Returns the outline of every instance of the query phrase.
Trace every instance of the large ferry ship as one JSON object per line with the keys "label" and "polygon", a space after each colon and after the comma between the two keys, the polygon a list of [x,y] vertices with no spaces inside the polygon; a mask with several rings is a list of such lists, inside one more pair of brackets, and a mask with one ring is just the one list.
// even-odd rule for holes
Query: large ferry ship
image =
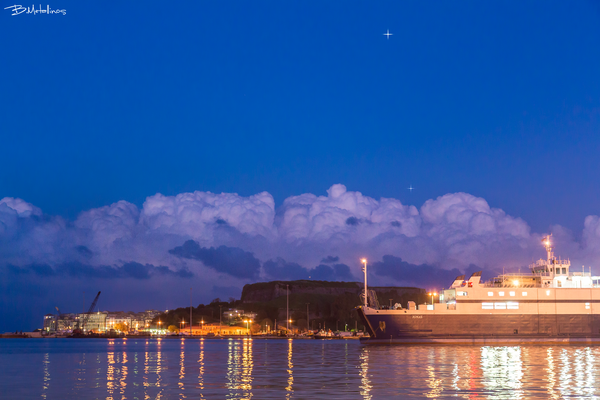
{"label": "large ferry ship", "polygon": [[481,272],[476,272],[466,279],[464,275],[457,277],[450,287],[439,293],[439,301],[432,304],[418,304],[409,300],[406,308],[399,304],[392,306],[379,306],[375,293],[367,288],[367,262],[363,259],[365,286],[363,297],[365,303],[356,309],[369,334],[369,338],[361,339],[361,343],[430,344],[560,344],[600,344],[600,277],[592,277],[591,268],[572,271],[570,261],[554,257],[551,236],[545,236],[542,241],[548,256],[530,265],[531,273],[505,273],[487,282],[481,282]]}

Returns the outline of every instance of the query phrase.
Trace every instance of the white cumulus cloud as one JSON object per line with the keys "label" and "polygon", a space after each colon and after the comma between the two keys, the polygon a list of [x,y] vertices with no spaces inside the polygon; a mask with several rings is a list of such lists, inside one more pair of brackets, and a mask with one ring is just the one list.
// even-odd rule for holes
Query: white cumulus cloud
{"label": "white cumulus cloud", "polygon": [[[24,265],[34,263],[49,265],[72,261],[103,265],[122,265],[129,262],[168,266],[176,270],[187,265],[208,273],[201,259],[178,258],[169,251],[189,240],[197,242],[200,249],[223,246],[242,249],[253,254],[262,263],[280,258],[313,269],[323,258],[336,256],[359,277],[358,257],[366,256],[375,262],[388,254],[415,265],[427,264],[449,269],[457,268],[463,270],[473,264],[482,268],[516,268],[544,255],[540,242],[543,232],[533,233],[525,221],[506,214],[503,210],[491,207],[484,199],[465,193],[451,193],[425,202],[420,208],[389,198],[375,199],[356,191],[349,191],[343,184],[332,185],[323,196],[308,193],[289,197],[276,209],[273,197],[266,192],[246,197],[233,193],[192,192],[169,196],[156,194],[147,198],[141,208],[124,201],[82,212],[75,221],[69,222],[60,217],[44,215],[38,207],[16,198],[3,198],[0,204],[0,264]],[[600,217],[588,216],[581,236],[569,234],[561,227],[554,227],[558,255],[570,256],[573,262],[600,265]],[[560,253],[560,249],[568,250],[571,254]]]}

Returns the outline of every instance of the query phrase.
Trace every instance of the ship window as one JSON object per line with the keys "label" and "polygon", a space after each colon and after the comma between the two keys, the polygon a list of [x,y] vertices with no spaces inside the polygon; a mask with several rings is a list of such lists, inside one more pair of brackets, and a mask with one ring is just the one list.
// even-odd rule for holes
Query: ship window
{"label": "ship window", "polygon": [[482,305],[482,309],[493,309],[494,307],[494,303],[487,302],[483,302]]}
{"label": "ship window", "polygon": [[586,309],[590,309],[590,303],[585,303],[585,307]]}
{"label": "ship window", "polygon": [[522,296],[527,296],[527,292],[522,292]]}
{"label": "ship window", "polygon": [[494,292],[488,292],[488,296],[493,296]]}
{"label": "ship window", "polygon": [[567,274],[567,271],[566,273],[567,269],[566,268],[562,268],[562,274]]}
{"label": "ship window", "polygon": [[514,291],[510,291],[509,294],[511,296],[515,296],[515,292]]}
{"label": "ship window", "polygon": [[464,291],[461,291],[457,292],[457,295],[460,296],[467,296],[468,294],[468,292]]}
{"label": "ship window", "polygon": [[497,302],[495,303],[494,304],[494,308],[497,309],[506,309],[507,304],[504,302]]}
{"label": "ship window", "polygon": [[504,296],[504,292],[502,291],[500,291],[499,294],[499,296]]}
{"label": "ship window", "polygon": [[546,296],[547,294],[549,297],[550,293],[550,290],[547,290],[546,292]]}
{"label": "ship window", "polygon": [[507,302],[507,309],[519,309],[519,303],[517,302]]}

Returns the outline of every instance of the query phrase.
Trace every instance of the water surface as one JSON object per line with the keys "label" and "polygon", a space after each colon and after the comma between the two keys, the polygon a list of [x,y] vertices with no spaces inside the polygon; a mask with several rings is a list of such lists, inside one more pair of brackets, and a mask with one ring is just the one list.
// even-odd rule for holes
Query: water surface
{"label": "water surface", "polygon": [[363,346],[356,341],[329,340],[199,339],[4,339],[0,340],[0,398],[15,399],[188,399],[320,399],[451,398],[479,399],[584,398],[599,398],[598,382],[599,376],[600,347],[520,346],[506,347],[448,346]]}

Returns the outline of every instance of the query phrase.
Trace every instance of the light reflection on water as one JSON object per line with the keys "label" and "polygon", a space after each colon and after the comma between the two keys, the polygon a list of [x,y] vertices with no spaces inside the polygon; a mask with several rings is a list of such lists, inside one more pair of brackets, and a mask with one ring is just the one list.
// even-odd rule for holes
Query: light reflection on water
{"label": "light reflection on water", "polygon": [[597,388],[600,347],[520,346],[509,347],[441,346],[361,346],[357,341],[271,340],[245,338],[217,339],[130,339],[58,339],[40,340],[0,339],[0,382],[2,398],[38,398],[51,399],[74,398],[130,399],[137,398],[155,399],[217,398],[240,399],[302,399],[306,398],[369,399],[397,397],[408,398],[525,399],[599,398],[600,392]]}

